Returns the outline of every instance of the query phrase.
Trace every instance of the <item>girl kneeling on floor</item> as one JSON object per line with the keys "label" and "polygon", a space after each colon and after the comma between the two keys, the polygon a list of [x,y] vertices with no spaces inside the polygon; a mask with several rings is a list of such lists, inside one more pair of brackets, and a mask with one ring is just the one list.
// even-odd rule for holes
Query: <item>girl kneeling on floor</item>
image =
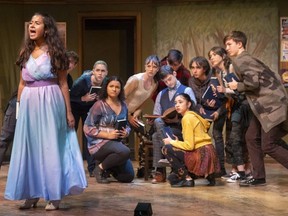
{"label": "girl kneeling on floor", "polygon": [[188,94],[182,93],[175,97],[175,107],[177,112],[183,116],[181,123],[182,127],[183,141],[179,141],[177,137],[170,137],[167,133],[167,138],[163,139],[165,145],[162,150],[163,153],[170,163],[173,171],[168,177],[168,179],[172,187],[194,187],[194,181],[191,176],[204,176],[209,182],[208,186],[215,186],[215,180],[214,173],[219,172],[219,163],[214,146],[212,144],[212,140],[208,133],[210,125],[209,121],[208,121],[189,109],[193,108],[193,103]]}

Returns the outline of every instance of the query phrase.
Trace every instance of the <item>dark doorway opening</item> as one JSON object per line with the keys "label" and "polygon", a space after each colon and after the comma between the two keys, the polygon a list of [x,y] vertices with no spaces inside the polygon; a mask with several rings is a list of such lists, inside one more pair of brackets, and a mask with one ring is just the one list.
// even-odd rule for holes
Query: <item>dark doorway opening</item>
{"label": "dark doorway opening", "polygon": [[109,76],[114,75],[119,76],[122,80],[125,83],[129,77],[135,72],[135,39],[136,17],[129,18],[113,19],[87,18],[84,21],[83,44],[82,62],[82,66],[83,70],[92,69],[92,68],[96,60],[104,60],[108,65]]}

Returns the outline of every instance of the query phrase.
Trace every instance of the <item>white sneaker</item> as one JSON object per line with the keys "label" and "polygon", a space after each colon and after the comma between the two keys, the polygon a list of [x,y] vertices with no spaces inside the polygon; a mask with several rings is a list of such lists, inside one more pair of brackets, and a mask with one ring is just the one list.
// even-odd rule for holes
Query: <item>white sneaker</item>
{"label": "white sneaker", "polygon": [[241,179],[241,178],[239,174],[238,173],[234,173],[234,175],[233,175],[228,179],[225,181],[229,183],[233,183],[238,182],[236,181]]}
{"label": "white sneaker", "polygon": [[238,172],[232,171],[231,172],[225,175],[221,176],[221,179],[226,179],[226,180],[231,178],[231,176],[232,176],[236,173]]}

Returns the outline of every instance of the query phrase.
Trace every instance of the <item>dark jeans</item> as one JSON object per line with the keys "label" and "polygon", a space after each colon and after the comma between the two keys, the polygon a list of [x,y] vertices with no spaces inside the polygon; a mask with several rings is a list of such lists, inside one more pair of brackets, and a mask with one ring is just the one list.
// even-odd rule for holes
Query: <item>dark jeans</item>
{"label": "dark jeans", "polygon": [[134,172],[132,164],[129,158],[130,158],[130,149],[121,142],[115,141],[109,141],[102,146],[93,156],[98,163],[98,164],[102,163],[102,165],[103,169],[107,171],[112,173],[112,174],[118,181],[123,182],[131,182],[134,178]]}
{"label": "dark jeans", "polygon": [[243,165],[248,162],[245,159],[245,154],[244,156],[245,151],[245,148],[246,144],[244,138],[245,140],[245,134],[243,130],[242,129],[242,125],[238,122],[233,122],[231,123],[232,125],[231,130],[228,142],[226,148],[227,151],[231,152],[231,164],[238,166],[239,165]]}
{"label": "dark jeans", "polygon": [[4,159],[5,153],[6,152],[8,148],[10,143],[13,141],[16,123],[16,107],[17,97],[13,97],[9,102],[7,109],[6,109],[4,118],[1,132],[0,137],[0,168],[2,164],[2,163]]}
{"label": "dark jeans", "polygon": [[213,132],[213,136],[215,143],[215,147],[216,151],[220,164],[220,166],[221,170],[225,170],[225,161],[224,146],[223,133],[223,129],[226,119],[226,111],[224,114],[220,115],[218,119],[214,121]]}
{"label": "dark jeans", "polygon": [[[87,168],[90,174],[95,168],[95,162],[96,164],[94,157],[91,156],[88,150],[87,141],[87,140],[82,130],[82,140],[83,144],[82,147],[83,151],[82,156],[83,154],[83,159],[86,159],[87,163]],[[84,110],[73,110],[72,108],[72,112],[75,120],[75,130],[77,131],[80,119],[82,120],[82,128],[84,124],[87,117],[88,110],[87,112]]]}
{"label": "dark jeans", "polygon": [[226,163],[228,163],[236,166],[245,164],[249,162],[249,158],[247,146],[246,142],[245,137],[246,132],[250,123],[251,115],[251,110],[247,100],[242,100],[242,103],[237,102],[232,108],[231,118],[226,120],[226,138],[227,140],[225,148],[226,158]]}
{"label": "dark jeans", "polygon": [[162,151],[165,157],[170,162],[173,172],[178,175],[179,180],[185,179],[187,174],[188,174],[187,167],[186,169],[184,158],[184,151],[180,149],[178,149],[174,147],[170,144],[166,144],[168,145],[164,145]]}
{"label": "dark jeans", "polygon": [[285,133],[282,129],[281,124],[274,127],[269,132],[265,133],[261,126],[261,125],[257,118],[253,114],[250,124],[246,133],[246,140],[249,153],[251,161],[253,168],[253,177],[256,179],[265,178],[266,176],[265,170],[264,159],[265,154],[267,154],[273,158],[283,166],[288,169],[288,150],[284,148],[278,144],[279,140]]}

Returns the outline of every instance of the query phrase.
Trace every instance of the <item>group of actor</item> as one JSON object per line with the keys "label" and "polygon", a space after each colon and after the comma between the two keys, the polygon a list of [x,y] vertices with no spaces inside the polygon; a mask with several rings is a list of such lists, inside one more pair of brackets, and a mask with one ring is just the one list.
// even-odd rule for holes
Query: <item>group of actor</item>
{"label": "group of actor", "polygon": [[[192,58],[189,63],[189,71],[183,64],[183,55],[179,50],[173,49],[169,50],[167,55],[161,61],[157,55],[151,55],[146,58],[143,72],[132,75],[125,83],[118,76],[108,76],[108,64],[102,60],[97,60],[93,66],[92,70],[86,71],[74,82],[69,73],[78,63],[79,58],[74,51],[67,52],[61,40],[53,17],[47,14],[35,13],[29,22],[26,39],[16,62],[21,70],[20,80],[17,92],[13,96],[5,113],[4,126],[0,138],[0,166],[9,142],[14,138],[5,193],[5,198],[11,200],[26,200],[18,209],[29,209],[36,206],[41,197],[47,202],[45,209],[49,211],[58,209],[63,196],[82,193],[87,186],[87,181],[83,165],[83,157],[87,160],[87,167],[90,177],[95,177],[99,184],[109,184],[112,178],[118,182],[129,183],[133,181],[135,175],[130,156],[130,149],[126,142],[130,132],[135,131],[144,124],[151,126],[153,149],[153,169],[152,184],[160,184],[168,180],[172,187],[194,187],[196,178],[206,178],[208,187],[217,185],[216,178],[220,177],[231,183],[235,182],[244,187],[266,185],[264,155],[268,155],[288,169],[288,145],[281,139],[287,132],[281,127],[287,116],[288,96],[279,76],[263,63],[246,52],[247,37],[242,31],[232,31],[223,38],[224,47],[215,45],[207,54],[208,58],[197,56]],[[143,104],[148,100],[154,100],[153,117],[142,118]],[[81,153],[76,132],[81,119],[83,129],[83,155]],[[171,116],[165,118],[165,111],[172,108]],[[166,165],[171,166],[171,173],[166,177]],[[225,163],[231,164],[231,171],[226,172]],[[222,134],[226,125],[226,134]]]}

